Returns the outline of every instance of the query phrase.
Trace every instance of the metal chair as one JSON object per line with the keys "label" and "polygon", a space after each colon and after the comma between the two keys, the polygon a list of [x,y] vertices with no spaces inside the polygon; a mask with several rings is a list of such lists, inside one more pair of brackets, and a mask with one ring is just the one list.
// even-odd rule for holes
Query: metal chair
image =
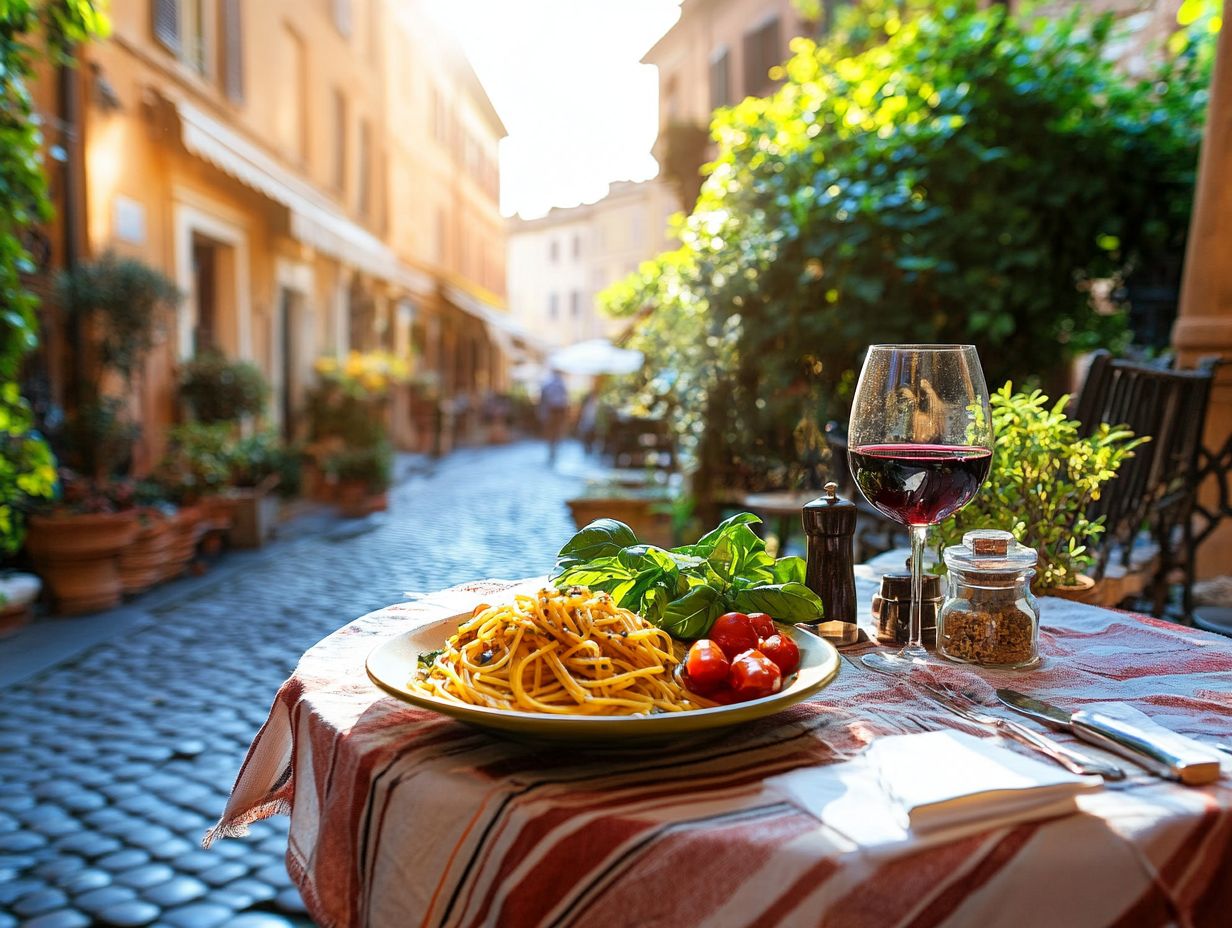
{"label": "metal chair", "polygon": [[1191,617],[1197,539],[1192,518],[1196,497],[1203,426],[1213,377],[1214,361],[1203,361],[1194,370],[1177,370],[1112,358],[1106,351],[1096,352],[1076,404],[1075,416],[1082,424],[1083,434],[1092,434],[1101,423],[1121,424],[1152,440],[1139,448],[1091,507],[1090,518],[1104,516],[1106,526],[1097,561],[1096,580],[1104,577],[1114,551],[1119,552],[1123,567],[1128,569],[1136,541],[1145,527],[1158,549],[1158,563],[1148,584],[1155,615],[1163,614],[1171,575],[1177,570],[1183,571],[1182,606],[1186,620]]}

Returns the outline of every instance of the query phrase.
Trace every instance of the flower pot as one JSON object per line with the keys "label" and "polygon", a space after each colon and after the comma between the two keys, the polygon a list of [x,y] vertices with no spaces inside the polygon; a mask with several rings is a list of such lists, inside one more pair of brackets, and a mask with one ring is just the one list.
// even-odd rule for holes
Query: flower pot
{"label": "flower pot", "polygon": [[172,523],[166,516],[156,510],[143,510],[140,515],[140,527],[136,538],[120,553],[118,566],[123,593],[130,596],[143,592],[161,581],[169,558],[173,540]]}
{"label": "flower pot", "polygon": [[33,604],[42,589],[42,582],[36,575],[27,573],[13,573],[0,577],[0,639],[16,633],[28,624],[33,615]]}
{"label": "flower pot", "polygon": [[47,584],[58,611],[63,614],[82,614],[112,607],[119,604],[123,590],[118,569],[119,553],[132,542],[139,530],[136,510],[117,513],[81,514],[62,513],[49,516],[33,516],[30,520],[26,544],[37,571]]}
{"label": "flower pot", "polygon": [[338,504],[339,514],[346,518],[360,518],[378,511],[385,511],[388,507],[388,491],[372,492],[364,481],[340,481],[338,487]]}
{"label": "flower pot", "polygon": [[1078,583],[1060,587],[1042,588],[1035,591],[1038,596],[1053,596],[1067,599],[1072,601],[1090,604],[1105,605],[1102,601],[1101,590],[1102,584],[1097,583],[1093,578],[1085,575],[1078,575]]}
{"label": "flower pot", "polygon": [[260,548],[272,534],[277,521],[279,504],[273,493],[279,482],[277,475],[272,475],[255,487],[247,488],[232,488],[226,492],[232,504],[232,524],[229,536],[231,544],[238,548]]}
{"label": "flower pot", "polygon": [[181,575],[193,559],[196,551],[197,544],[205,529],[205,512],[200,505],[181,508],[171,520],[169,549],[161,580],[166,581]]}
{"label": "flower pot", "polygon": [[627,524],[633,531],[639,541],[663,547],[671,547],[674,543],[674,533],[670,514],[655,511],[656,507],[661,506],[664,501],[632,497],[607,498],[593,497],[585,497],[566,500],[576,525],[579,529],[597,519],[612,518]]}

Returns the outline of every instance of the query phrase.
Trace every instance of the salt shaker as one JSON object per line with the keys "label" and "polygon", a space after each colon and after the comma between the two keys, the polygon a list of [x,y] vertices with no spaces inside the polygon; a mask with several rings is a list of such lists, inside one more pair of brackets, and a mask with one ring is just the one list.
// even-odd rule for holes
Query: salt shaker
{"label": "salt shaker", "polygon": [[825,485],[825,495],[806,504],[802,511],[802,519],[807,541],[806,585],[820,597],[824,607],[824,617],[818,628],[819,633],[836,643],[851,643],[857,640],[856,610],[853,545],[857,509],[853,503],[838,496],[836,483],[830,482]]}

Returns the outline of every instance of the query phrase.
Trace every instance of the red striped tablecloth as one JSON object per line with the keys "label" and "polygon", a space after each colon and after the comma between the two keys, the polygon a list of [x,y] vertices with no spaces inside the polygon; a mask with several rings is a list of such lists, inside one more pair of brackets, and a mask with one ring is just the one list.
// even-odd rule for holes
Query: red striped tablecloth
{"label": "red striped tablecloth", "polygon": [[[801,766],[842,762],[879,735],[964,725],[895,681],[845,661],[838,680],[815,698],[762,722],[678,749],[611,754],[532,747],[493,738],[385,695],[367,681],[363,661],[375,643],[424,621],[464,612],[511,584],[489,580],[379,611],[351,623],[310,650],[275,698],[269,719],[254,741],[221,822],[208,837],[242,835],[246,823],[278,812],[292,815],[287,862],[313,917],[324,926],[681,926],[1232,925],[1232,782],[1191,789],[1143,777],[1101,795],[1082,814],[868,853],[791,804],[762,781]],[[1028,673],[980,672],[993,685],[1010,685],[1069,707],[1113,699],[1131,704],[1170,728],[1196,736],[1232,738],[1232,641],[1158,621],[1056,600],[1044,600],[1043,666]]]}

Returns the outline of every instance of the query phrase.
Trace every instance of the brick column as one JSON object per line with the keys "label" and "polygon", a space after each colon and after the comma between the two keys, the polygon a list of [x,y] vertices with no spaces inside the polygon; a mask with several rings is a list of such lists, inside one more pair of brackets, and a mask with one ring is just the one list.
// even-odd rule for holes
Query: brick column
{"label": "brick column", "polygon": [[[1179,361],[1188,366],[1204,356],[1218,355],[1232,362],[1232,0],[1224,0],[1224,19],[1212,81],[1206,130],[1200,158],[1197,187],[1181,287],[1179,315],[1172,335]],[[1206,445],[1213,449],[1221,448],[1232,432],[1232,365],[1220,370],[1212,395],[1206,427]],[[1225,522],[1203,545],[1199,559],[1199,577],[1232,573],[1232,523]]]}

